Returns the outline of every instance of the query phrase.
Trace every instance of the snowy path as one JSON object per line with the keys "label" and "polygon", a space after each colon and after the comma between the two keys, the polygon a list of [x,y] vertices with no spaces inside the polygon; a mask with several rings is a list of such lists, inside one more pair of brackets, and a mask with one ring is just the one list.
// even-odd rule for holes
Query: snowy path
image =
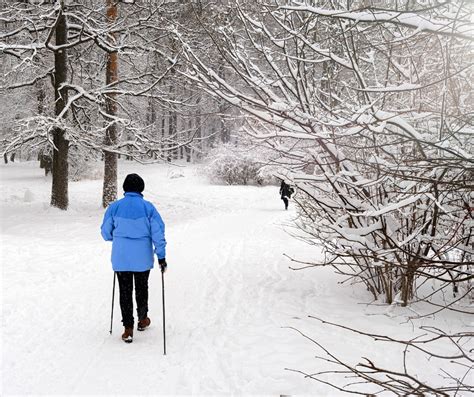
{"label": "snowy path", "polygon": [[[293,334],[282,328],[293,314],[291,276],[282,253],[290,240],[280,225],[292,215],[283,211],[274,188],[208,186],[204,184],[190,187],[182,180],[168,180],[165,175],[152,176],[142,171],[149,187],[147,198],[155,202],[167,224],[169,270],[166,277],[168,356],[162,356],[161,301],[161,283],[159,271],[153,271],[150,282],[150,313],[153,323],[149,331],[136,334],[133,345],[125,345],[119,339],[122,330],[117,299],[113,335],[108,336],[112,274],[109,263],[109,246],[97,234],[103,212],[87,199],[101,190],[99,182],[71,183],[71,210],[66,214],[47,207],[48,183],[33,166],[18,169],[26,174],[16,182],[2,174],[7,197],[3,204],[3,234],[5,251],[2,258],[15,258],[3,265],[3,279],[5,286],[3,319],[4,357],[3,368],[9,380],[3,384],[5,393],[139,393],[200,394],[240,392],[281,393],[290,391],[296,375],[284,372]],[[33,203],[22,202],[26,188],[34,193]]]}
{"label": "snowy path", "polygon": [[[332,320],[363,324],[370,321],[361,317],[363,310],[349,290],[336,287],[337,279],[330,268],[298,272],[290,271],[284,253],[310,258],[318,254],[316,250],[290,237],[281,227],[294,215],[293,210],[285,212],[274,188],[210,186],[187,169],[185,178],[170,179],[167,166],[140,167],[122,163],[120,177],[135,170],[144,177],[147,185],[145,197],[155,203],[167,224],[169,270],[166,274],[167,324],[168,356],[162,356],[161,300],[161,276],[156,269],[151,273],[149,307],[153,325],[145,333],[136,332],[133,345],[124,344],[119,337],[122,330],[117,295],[113,336],[108,335],[113,274],[109,265],[110,245],[100,240],[99,229],[103,212],[97,204],[100,200],[100,180],[70,183],[71,208],[66,214],[47,206],[50,185],[33,163],[1,167],[2,189],[2,315],[2,394],[218,394],[335,394],[334,390],[284,369],[320,370],[314,346],[295,332],[285,327],[294,326],[307,331],[337,351],[349,351],[357,360],[369,348],[350,335],[325,328],[316,322],[307,319],[307,314],[315,314]],[[380,327],[399,327],[399,320],[380,321]],[[375,355],[384,363],[390,363],[390,358],[382,351]]]}

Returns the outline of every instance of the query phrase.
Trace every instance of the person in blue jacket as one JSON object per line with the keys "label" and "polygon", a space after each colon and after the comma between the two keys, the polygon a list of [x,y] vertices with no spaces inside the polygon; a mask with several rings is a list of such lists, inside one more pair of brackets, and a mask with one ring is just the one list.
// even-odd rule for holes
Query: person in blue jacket
{"label": "person in blue jacket", "polygon": [[142,193],[145,187],[143,179],[138,174],[128,174],[123,182],[124,198],[111,203],[105,213],[101,229],[101,233],[105,241],[112,241],[112,249],[111,262],[119,283],[121,312],[123,325],[125,329],[121,339],[130,344],[133,340],[134,319],[133,314],[133,281],[135,281],[135,293],[138,321],[137,329],[142,332],[152,323],[148,315],[148,279],[150,271],[154,264],[154,254],[157,255],[161,271],[165,271],[167,266],[166,255],[165,225],[160,215],[152,203],[144,200]]}

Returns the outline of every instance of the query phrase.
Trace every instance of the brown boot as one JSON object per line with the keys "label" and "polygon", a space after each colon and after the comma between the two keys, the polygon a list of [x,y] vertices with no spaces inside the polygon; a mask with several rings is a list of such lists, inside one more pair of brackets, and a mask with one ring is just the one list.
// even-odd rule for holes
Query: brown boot
{"label": "brown boot", "polygon": [[122,335],[122,340],[127,343],[132,343],[133,341],[133,328],[125,328],[124,332]]}
{"label": "brown boot", "polygon": [[143,331],[148,327],[150,326],[151,322],[150,318],[146,317],[145,319],[139,321],[137,326],[137,330],[139,331]]}

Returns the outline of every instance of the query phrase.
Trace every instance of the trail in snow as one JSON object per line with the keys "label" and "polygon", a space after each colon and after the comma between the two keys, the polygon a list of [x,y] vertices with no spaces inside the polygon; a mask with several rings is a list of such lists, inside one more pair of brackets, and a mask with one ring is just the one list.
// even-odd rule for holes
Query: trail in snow
{"label": "trail in snow", "polygon": [[[370,327],[373,332],[389,328],[410,332],[410,325],[401,325],[398,319],[384,319],[376,323],[364,315],[365,307],[358,304],[350,288],[337,287],[338,279],[330,269],[315,269],[304,272],[291,272],[285,253],[308,259],[317,259],[318,251],[290,237],[282,227],[295,215],[293,206],[285,213],[276,187],[249,187],[211,186],[194,174],[193,168],[185,168],[185,178],[170,179],[168,166],[145,167],[121,162],[119,181],[129,172],[139,172],[146,181],[145,198],[155,203],[167,225],[167,259],[170,267],[165,276],[167,309],[167,356],[162,355],[161,300],[161,275],[157,269],[153,269],[150,280],[149,314],[153,324],[146,332],[135,332],[134,344],[128,345],[119,340],[122,330],[117,292],[113,336],[108,335],[113,274],[110,265],[110,245],[101,240],[99,230],[104,211],[99,207],[101,181],[72,182],[70,188],[71,207],[67,213],[48,207],[49,181],[35,163],[1,166],[2,212],[2,352],[3,394],[227,394],[336,394],[328,387],[284,369],[291,368],[314,372],[325,368],[313,357],[319,353],[312,344],[287,327],[292,326],[308,333],[333,350],[356,360],[370,352],[383,364],[389,365],[394,361],[387,352],[340,330],[328,328],[306,317],[311,314],[335,321]],[[32,203],[23,201],[27,190],[33,193]]]}

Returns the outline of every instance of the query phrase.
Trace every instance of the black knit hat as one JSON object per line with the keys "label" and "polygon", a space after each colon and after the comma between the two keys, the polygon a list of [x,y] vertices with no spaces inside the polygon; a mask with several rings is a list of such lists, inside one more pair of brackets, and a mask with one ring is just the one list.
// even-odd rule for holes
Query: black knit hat
{"label": "black knit hat", "polygon": [[135,192],[139,193],[143,192],[143,191],[145,187],[144,181],[139,175],[135,174],[130,174],[126,176],[126,177],[123,184],[123,188],[124,192]]}

